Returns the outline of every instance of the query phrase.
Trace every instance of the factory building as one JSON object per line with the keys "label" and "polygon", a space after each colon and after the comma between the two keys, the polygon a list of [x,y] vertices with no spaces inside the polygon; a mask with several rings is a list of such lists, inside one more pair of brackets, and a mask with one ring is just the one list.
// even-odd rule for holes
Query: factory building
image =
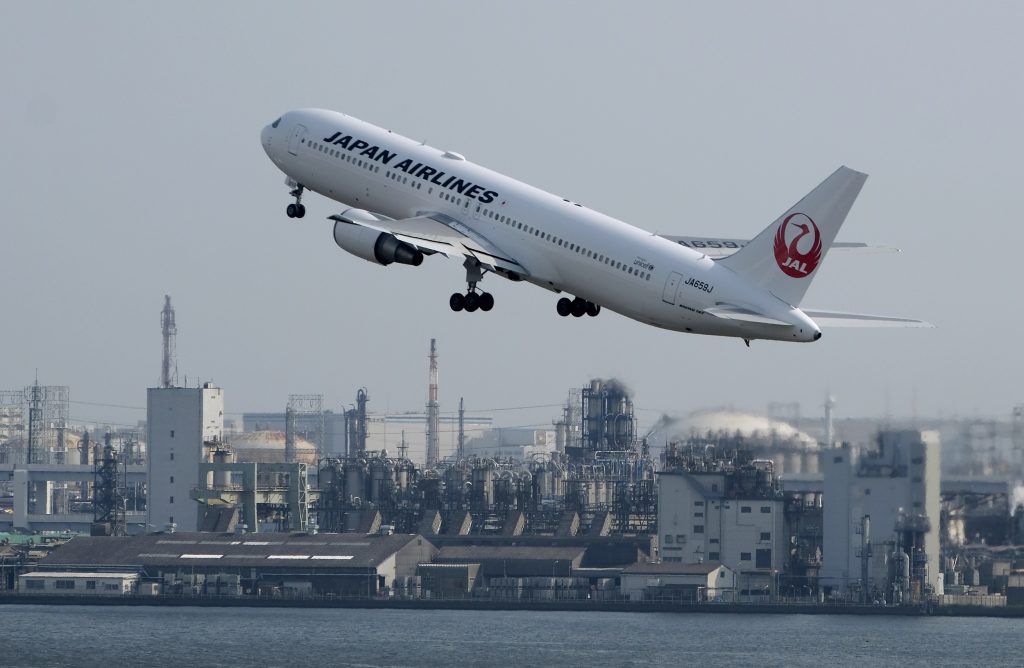
{"label": "factory building", "polygon": [[510,457],[523,461],[532,461],[535,455],[549,455],[556,452],[556,431],[548,430],[498,427],[486,431],[474,438],[467,439],[464,450],[464,455],[483,457]]}
{"label": "factory building", "polygon": [[429,541],[418,535],[275,534],[271,537],[243,534],[176,533],[117,537],[77,536],[40,561],[37,571],[51,573],[48,577],[80,578],[88,576],[71,574],[113,571],[137,574],[143,583],[156,583],[163,594],[218,594],[375,596],[415,576],[417,564],[430,561],[438,551]]}
{"label": "factory building", "polygon": [[18,576],[18,590],[25,594],[67,596],[71,595],[84,596],[104,596],[133,594],[140,578],[137,572],[48,572],[34,571]]}
{"label": "factory building", "polygon": [[881,596],[893,604],[918,599],[929,590],[937,594],[943,594],[943,575],[940,566],[940,446],[938,432],[903,430],[878,433],[875,450],[856,455],[847,446],[826,451],[824,458],[824,555],[820,581],[823,586],[848,595],[859,595],[862,600],[878,600]]}
{"label": "factory building", "polygon": [[208,451],[223,442],[224,395],[221,389],[207,383],[198,388],[161,387],[147,389],[148,494],[146,522],[151,530],[161,530],[171,525],[185,531],[198,530],[195,502],[190,498],[190,492],[198,484],[199,464],[207,460]]}
{"label": "factory building", "polygon": [[734,595],[736,584],[736,577],[733,571],[724,565],[712,562],[693,564],[661,563],[644,563],[636,564],[624,569],[620,577],[620,593],[631,601],[652,600],[673,600],[698,602],[711,601],[731,601]]}
{"label": "factory building", "polygon": [[774,474],[772,462],[745,459],[742,452],[733,453],[728,460],[706,455],[701,451],[699,456],[669,457],[670,468],[658,473],[658,520],[660,561],[667,564],[719,563],[736,573],[741,594],[776,592],[779,575],[786,570],[790,539],[786,524],[786,503]]}

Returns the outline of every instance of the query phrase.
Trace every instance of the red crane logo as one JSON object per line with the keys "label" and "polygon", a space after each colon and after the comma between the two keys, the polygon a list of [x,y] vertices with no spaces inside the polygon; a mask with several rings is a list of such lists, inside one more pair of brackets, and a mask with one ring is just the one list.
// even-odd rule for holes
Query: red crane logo
{"label": "red crane logo", "polygon": [[[815,270],[821,259],[822,247],[819,229],[810,217],[802,213],[792,213],[784,219],[775,236],[774,245],[774,255],[779,267],[786,275],[796,278],[802,278],[810,275]],[[789,240],[787,246],[787,233],[791,227],[799,232]],[[801,222],[791,222],[798,217],[806,219],[807,223]],[[800,251],[801,246],[808,249],[805,253]],[[812,235],[809,240],[804,240],[808,235]]]}

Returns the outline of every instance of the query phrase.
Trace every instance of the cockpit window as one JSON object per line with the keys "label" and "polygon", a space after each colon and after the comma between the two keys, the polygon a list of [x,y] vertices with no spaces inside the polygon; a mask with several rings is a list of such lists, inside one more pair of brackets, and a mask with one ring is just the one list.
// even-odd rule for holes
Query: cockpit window
{"label": "cockpit window", "polygon": [[271,125],[271,127],[276,128],[277,128],[281,120],[281,118],[276,119]]}

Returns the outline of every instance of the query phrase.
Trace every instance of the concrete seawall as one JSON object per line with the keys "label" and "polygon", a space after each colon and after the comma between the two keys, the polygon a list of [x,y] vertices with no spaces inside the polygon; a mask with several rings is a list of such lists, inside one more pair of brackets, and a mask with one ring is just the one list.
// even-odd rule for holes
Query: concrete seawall
{"label": "concrete seawall", "polygon": [[1015,618],[1024,617],[1024,607],[940,606],[904,606],[898,607],[847,605],[761,604],[704,603],[698,604],[653,601],[648,602],[557,600],[552,601],[420,599],[369,599],[209,597],[137,596],[42,596],[18,594],[14,595],[0,595],[0,605],[79,605],[241,607],[308,608],[418,609],[427,610],[505,610],[570,611],[662,613],[851,615],[916,616],[959,616]]}

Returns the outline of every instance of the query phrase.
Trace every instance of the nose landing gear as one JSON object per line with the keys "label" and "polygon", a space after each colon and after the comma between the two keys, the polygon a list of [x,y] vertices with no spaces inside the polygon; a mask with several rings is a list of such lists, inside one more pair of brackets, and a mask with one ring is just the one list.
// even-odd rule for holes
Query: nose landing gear
{"label": "nose landing gear", "polygon": [[295,202],[287,206],[286,213],[289,218],[302,218],[305,214],[305,208],[301,201],[302,195],[305,187],[298,183],[296,188],[291,191],[290,195],[295,198]]}

